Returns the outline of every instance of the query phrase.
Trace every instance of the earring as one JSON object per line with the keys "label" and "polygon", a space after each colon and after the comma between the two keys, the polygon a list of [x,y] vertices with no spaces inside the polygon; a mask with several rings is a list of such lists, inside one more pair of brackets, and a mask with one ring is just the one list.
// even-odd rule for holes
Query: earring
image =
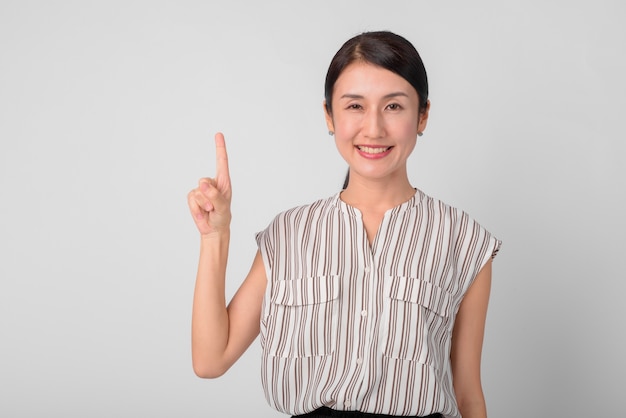
{"label": "earring", "polygon": [[420,137],[423,136],[423,132],[421,131],[420,131],[416,134]]}
{"label": "earring", "polygon": [[334,131],[329,130],[328,133],[331,137],[332,136],[334,135]]}

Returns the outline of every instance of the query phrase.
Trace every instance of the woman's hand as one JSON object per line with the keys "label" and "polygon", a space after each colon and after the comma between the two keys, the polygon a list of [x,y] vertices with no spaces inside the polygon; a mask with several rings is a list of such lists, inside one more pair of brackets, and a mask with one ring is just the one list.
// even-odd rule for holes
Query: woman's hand
{"label": "woman's hand", "polygon": [[228,160],[224,137],[222,133],[215,134],[216,156],[216,174],[215,178],[202,178],[199,180],[198,187],[189,192],[188,197],[188,203],[192,217],[199,231],[202,236],[207,236],[213,233],[226,231],[230,229],[231,213],[230,207],[232,194],[228,165]]}
{"label": "woman's hand", "polygon": [[227,307],[225,297],[226,268],[228,259],[231,215],[231,187],[225,143],[223,134],[218,132],[215,137],[217,166],[215,178],[201,178],[197,187],[188,193],[188,202],[191,214],[201,235],[199,262],[195,288],[192,316],[192,358],[194,371],[199,377],[211,378],[218,377],[227,371],[258,335],[262,303],[267,282],[263,260],[258,251],[250,272]]}

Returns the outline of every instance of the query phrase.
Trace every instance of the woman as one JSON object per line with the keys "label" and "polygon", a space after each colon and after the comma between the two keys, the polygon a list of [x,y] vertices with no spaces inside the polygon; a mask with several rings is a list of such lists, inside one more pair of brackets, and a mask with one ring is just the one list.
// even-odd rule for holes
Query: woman
{"label": "woman", "polygon": [[344,190],[329,198],[280,213],[257,238],[259,248],[249,274],[227,307],[224,292],[229,239],[231,190],[224,136],[216,134],[217,177],[204,179],[188,194],[189,207],[202,239],[193,310],[192,345],[194,371],[198,376],[212,378],[224,373],[260,333],[262,349],[262,380],[269,405],[288,414],[310,416],[404,416],[487,417],[480,379],[480,361],[491,278],[491,262],[501,243],[464,213],[424,194],[409,183],[406,162],[427,124],[430,107],[426,73],[419,54],[407,40],[390,32],[363,33],[345,43],[333,58],[326,77],[324,110],[330,135],[334,135],[337,148],[350,167]]}

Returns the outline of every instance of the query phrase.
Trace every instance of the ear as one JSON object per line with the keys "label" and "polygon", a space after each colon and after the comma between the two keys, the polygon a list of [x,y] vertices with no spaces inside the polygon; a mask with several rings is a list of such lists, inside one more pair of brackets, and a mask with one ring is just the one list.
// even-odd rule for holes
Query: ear
{"label": "ear", "polygon": [[334,126],[333,119],[331,113],[330,113],[325,99],[323,102],[323,106],[325,118],[328,130],[333,132],[335,131]]}
{"label": "ear", "polygon": [[426,108],[422,111],[419,113],[418,122],[418,132],[422,132],[426,129],[429,114],[430,106],[430,100],[428,100],[426,104]]}

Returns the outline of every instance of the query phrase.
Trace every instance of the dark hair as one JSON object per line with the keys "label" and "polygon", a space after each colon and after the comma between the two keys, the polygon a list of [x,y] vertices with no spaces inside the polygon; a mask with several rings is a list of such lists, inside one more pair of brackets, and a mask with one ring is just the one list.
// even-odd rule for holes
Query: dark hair
{"label": "dark hair", "polygon": [[403,37],[388,31],[363,32],[349,40],[337,51],[329,66],[325,82],[325,96],[327,112],[332,114],[332,98],[334,86],[337,80],[346,67],[355,62],[360,61],[379,66],[399,75],[410,83],[416,89],[419,99],[419,108],[421,113],[426,110],[428,95],[428,83],[426,71],[420,56],[414,46]]}
{"label": "dark hair", "polygon": [[[332,98],[335,83],[343,71],[352,63],[360,61],[379,66],[399,75],[410,83],[415,89],[419,98],[419,113],[426,111],[428,98],[428,83],[426,71],[421,58],[414,46],[403,37],[388,31],[376,31],[374,32],[366,32],[356,36],[345,42],[332,59],[327,72],[325,83],[325,99],[327,112],[332,116]],[[349,180],[349,170],[343,185],[343,190],[347,187]]]}

